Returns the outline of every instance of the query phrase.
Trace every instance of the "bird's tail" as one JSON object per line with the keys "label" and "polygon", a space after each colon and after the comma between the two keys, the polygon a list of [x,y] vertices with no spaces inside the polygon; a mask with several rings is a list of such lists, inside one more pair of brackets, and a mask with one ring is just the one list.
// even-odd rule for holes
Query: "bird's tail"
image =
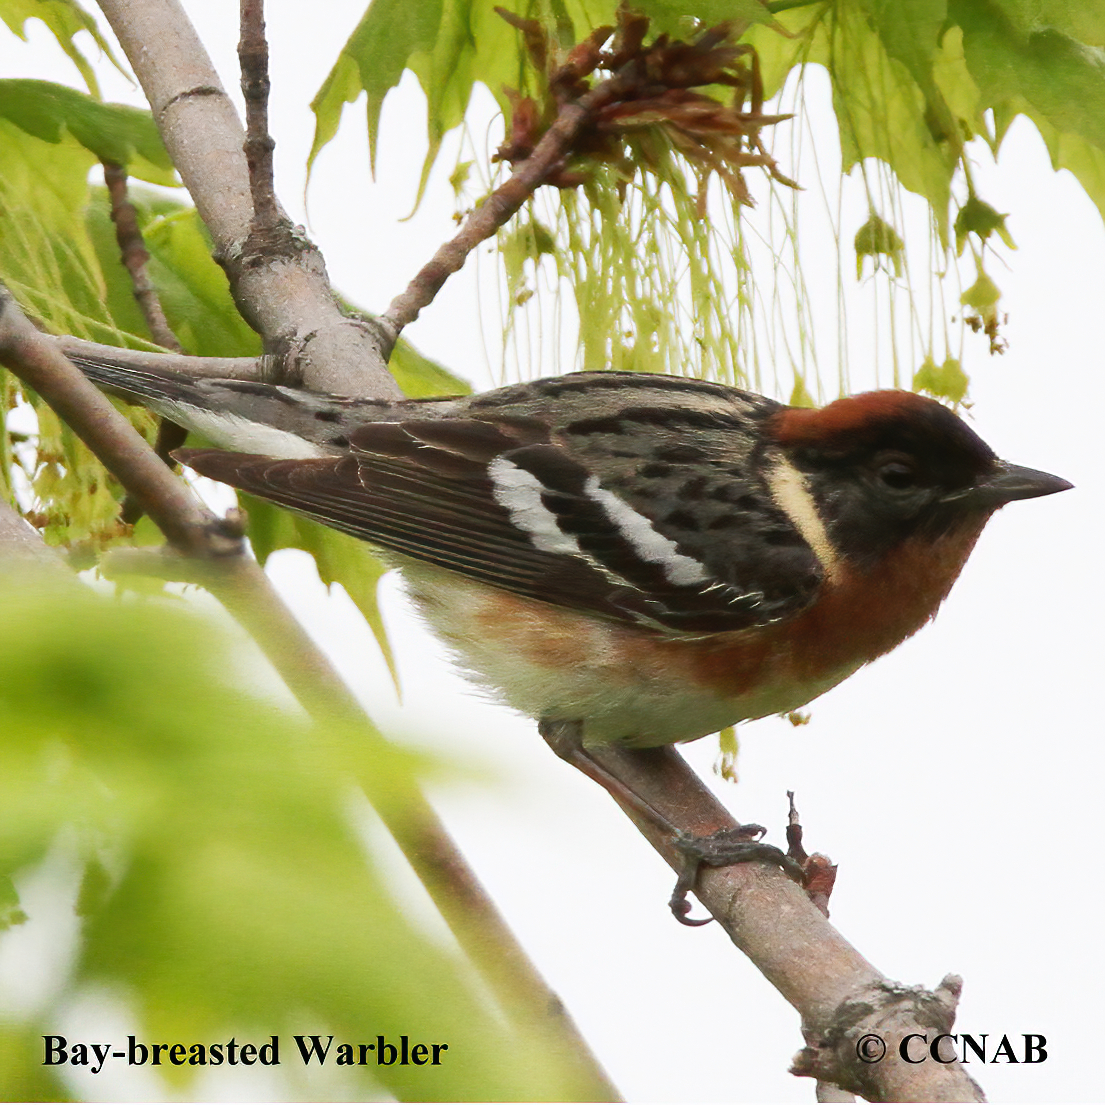
{"label": "bird's tail", "polygon": [[390,420],[392,404],[380,400],[343,398],[249,380],[196,378],[168,368],[155,368],[114,361],[105,356],[69,354],[70,359],[97,387],[118,398],[144,406],[221,448],[266,456],[293,459],[340,454],[348,444],[348,434],[353,427],[366,421]]}

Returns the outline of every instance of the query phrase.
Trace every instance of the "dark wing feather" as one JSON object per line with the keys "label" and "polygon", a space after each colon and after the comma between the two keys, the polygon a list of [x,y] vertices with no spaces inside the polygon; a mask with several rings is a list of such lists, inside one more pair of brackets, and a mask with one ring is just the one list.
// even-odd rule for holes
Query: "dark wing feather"
{"label": "dark wing feather", "polygon": [[[787,580],[774,580],[767,590],[753,578],[738,580],[723,554],[723,541],[733,542],[733,533],[679,534],[679,527],[653,517],[654,530],[706,565],[706,575],[690,583],[674,583],[661,564],[642,557],[630,534],[616,525],[598,497],[591,471],[567,447],[542,440],[546,430],[538,420],[453,419],[364,424],[351,433],[349,455],[292,461],[212,450],[181,450],[176,456],[199,472],[399,554],[440,566],[485,584],[556,605],[671,632],[696,634],[736,630],[777,620],[808,605],[820,576],[813,553],[796,560]],[[499,501],[487,464],[499,457],[534,475],[546,489],[540,503],[579,544],[580,556],[540,549]],[[650,517],[647,480],[627,471],[612,490],[643,517]]]}
{"label": "dark wing feather", "polygon": [[177,451],[177,458],[200,473],[287,508],[387,550],[450,569],[482,583],[552,603],[628,620],[627,612],[612,604],[619,592],[603,574],[583,562],[537,550],[493,498],[489,479],[458,481],[388,458],[286,460],[206,449]]}

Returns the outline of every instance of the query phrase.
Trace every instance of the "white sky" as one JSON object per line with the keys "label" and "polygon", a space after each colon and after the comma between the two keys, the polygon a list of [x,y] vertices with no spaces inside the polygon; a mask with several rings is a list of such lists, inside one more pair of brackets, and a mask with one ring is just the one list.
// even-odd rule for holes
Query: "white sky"
{"label": "white sky", "polygon": [[[990,270],[1004,292],[1009,352],[990,359],[980,337],[966,342],[976,429],[1006,459],[1059,473],[1076,483],[1075,492],[1011,507],[994,519],[936,624],[814,704],[812,724],[798,729],[773,718],[743,729],[739,788],[717,783],[710,772],[716,745],[705,739],[685,751],[741,820],[762,822],[781,843],[788,788],[796,791],[809,845],[840,863],[832,920],[869,960],[894,979],[933,986],[950,970],[966,977],[957,1028],[975,1034],[1045,1034],[1050,1058],[1042,1065],[972,1068],[991,1099],[1015,1102],[1100,1100],[1097,996],[1104,982],[1100,949],[1102,892],[1095,876],[1103,729],[1093,688],[1100,665],[1102,434],[1103,225],[1070,175],[1051,173],[1041,140],[1022,120],[1013,127],[995,171],[980,154],[979,189],[1009,220],[1019,250]],[[601,791],[552,757],[529,722],[484,702],[449,668],[438,645],[412,620],[395,585],[385,586],[385,609],[403,678],[405,706],[398,706],[370,637],[342,595],[329,602],[295,553],[271,561],[273,578],[379,721],[393,731],[467,765],[468,781],[432,789],[434,803],[530,953],[566,1003],[626,1098],[635,1101],[810,1101],[814,1086],[785,1073],[802,1042],[797,1016],[714,926],[692,931],[675,924],[665,908],[673,876]],[[319,158],[310,193],[310,228],[338,288],[364,307],[381,310],[453,228],[447,158],[414,219],[407,221],[423,152],[420,95],[409,78],[385,108],[375,184],[368,179],[362,108],[351,108],[338,138]],[[307,35],[303,4],[270,0],[274,130],[280,198],[298,220],[313,119],[306,107],[362,9],[350,0],[314,6]],[[407,333],[421,350],[479,384],[492,378],[479,326],[475,275],[470,265]],[[184,0],[229,89],[236,89],[237,6],[224,0]],[[43,70],[43,34],[30,46],[0,38],[3,75],[76,80],[70,67]],[[857,387],[873,359],[862,301],[850,319],[850,365]],[[138,1101],[154,1091],[133,1072],[103,1080],[77,1092]],[[836,260],[819,255],[807,261],[808,282],[836,282]],[[830,390],[835,371],[835,335],[814,334]],[[212,1092],[258,1100],[276,1091],[256,1080]],[[125,84],[105,78],[107,98],[141,102]],[[75,1038],[94,1005],[88,1002],[67,1025]],[[396,862],[396,879],[413,883]]]}

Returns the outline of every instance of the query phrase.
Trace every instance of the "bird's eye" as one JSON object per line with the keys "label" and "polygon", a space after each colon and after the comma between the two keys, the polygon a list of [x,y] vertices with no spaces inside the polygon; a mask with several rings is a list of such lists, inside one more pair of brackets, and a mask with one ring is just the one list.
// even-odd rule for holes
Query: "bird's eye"
{"label": "bird's eye", "polygon": [[916,465],[906,458],[901,457],[883,459],[875,468],[876,477],[883,485],[894,491],[904,491],[913,489],[918,484],[918,473]]}

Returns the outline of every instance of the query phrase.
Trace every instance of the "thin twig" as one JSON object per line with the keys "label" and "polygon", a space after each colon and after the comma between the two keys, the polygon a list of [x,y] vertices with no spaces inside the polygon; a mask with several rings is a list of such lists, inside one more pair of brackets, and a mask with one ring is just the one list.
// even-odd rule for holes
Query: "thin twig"
{"label": "thin twig", "polygon": [[47,338],[67,357],[104,362],[124,367],[145,368],[155,371],[179,372],[194,378],[263,381],[272,376],[271,358],[261,357],[222,358],[130,349],[93,342],[67,335]]}
{"label": "thin twig", "polygon": [[180,353],[181,347],[166,318],[156,289],[149,276],[147,265],[150,258],[137,218],[137,212],[129,197],[126,170],[118,163],[103,161],[104,178],[111,202],[111,217],[114,224],[122,262],[130,275],[133,293],[151,336],[159,346]]}
{"label": "thin twig", "polygon": [[788,845],[787,854],[803,867],[805,889],[809,898],[826,917],[830,916],[828,905],[837,875],[837,866],[831,862],[829,857],[819,853],[808,854],[804,846],[804,833],[794,799],[794,791],[787,791],[789,807],[786,835]]}
{"label": "thin twig", "polygon": [[[103,161],[104,177],[111,203],[111,217],[116,229],[116,239],[120,249],[120,259],[131,277],[132,290],[153,340],[165,348],[180,354],[181,347],[165,316],[156,288],[149,276],[147,265],[150,258],[138,220],[136,209],[129,196],[126,172],[120,164]],[[155,452],[164,464],[171,465],[170,453],[184,443],[187,433],[181,427],[163,418],[159,425]],[[139,501],[129,494],[121,507],[122,521],[134,525],[144,512]]]}
{"label": "thin twig", "polygon": [[238,52],[241,74],[241,86],[246,108],[246,136],[244,147],[247,162],[253,208],[253,226],[259,230],[273,230],[281,221],[281,213],[275,197],[273,162],[274,141],[268,129],[268,101],[270,90],[267,43],[263,0],[240,0],[240,38]]}
{"label": "thin twig", "polygon": [[510,177],[470,213],[458,234],[441,246],[410,283],[405,291],[393,299],[380,320],[388,325],[394,338],[430,304],[449,276],[461,269],[470,252],[507,222],[550,174],[560,168],[580,129],[597,110],[620,94],[623,82],[617,75],[600,83],[576,101],[564,103],[554,121],[526,160],[519,163]]}

